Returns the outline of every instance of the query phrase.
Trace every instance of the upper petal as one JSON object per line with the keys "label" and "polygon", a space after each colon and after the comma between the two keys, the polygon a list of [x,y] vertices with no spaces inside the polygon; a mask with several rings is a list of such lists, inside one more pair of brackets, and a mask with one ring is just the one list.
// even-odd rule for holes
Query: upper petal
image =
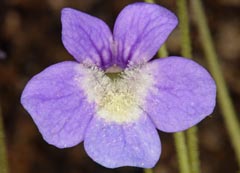
{"label": "upper petal", "polygon": [[178,21],[175,15],[171,12],[165,8],[158,5],[146,3],[134,3],[136,4],[129,5],[123,9],[117,18],[114,28],[114,38],[116,46],[117,56],[116,55],[117,62],[119,66],[126,66],[129,62],[137,63],[141,63],[150,59],[154,56],[160,47],[165,41],[169,35],[176,26]]}
{"label": "upper petal", "polygon": [[155,84],[153,88],[149,91],[144,108],[151,118],[159,130],[170,132],[175,132],[179,131],[184,130],[196,124],[208,115],[211,114],[215,106],[216,96],[216,86],[214,81],[208,72],[201,66],[194,62],[194,61],[179,57],[169,57],[167,58],[155,60],[149,64],[149,68],[153,69],[151,73],[155,79]]}
{"label": "upper petal", "polygon": [[43,137],[47,142],[60,148],[70,147],[80,143],[83,139],[85,132],[85,130],[91,118],[94,113],[94,105],[89,103],[88,102],[85,97],[85,93],[79,88],[79,80],[75,80],[76,77],[81,78],[81,67],[79,70],[79,64],[75,62],[71,62],[70,61],[56,64],[49,67],[40,73],[35,76],[29,81],[24,90],[21,97],[21,102],[25,109],[29,112],[37,126]]}
{"label": "upper petal", "polygon": [[91,158],[98,163],[106,167],[110,168],[114,168],[124,166],[132,166],[148,168],[153,167],[159,159],[161,148],[159,137],[157,132],[154,126],[147,116],[143,116],[136,122],[123,124],[119,124],[111,122],[107,122],[100,118],[94,117],[90,124],[89,128],[87,130],[84,142],[84,146],[86,151]]}
{"label": "upper petal", "polygon": [[112,54],[111,47],[113,39],[112,38],[112,34],[109,28],[103,21],[99,19],[82,12],[69,8],[64,8],[62,11],[61,22],[62,20],[62,40],[65,47],[74,58],[78,61],[82,63],[83,62],[87,63],[94,64],[104,69],[112,65]]}

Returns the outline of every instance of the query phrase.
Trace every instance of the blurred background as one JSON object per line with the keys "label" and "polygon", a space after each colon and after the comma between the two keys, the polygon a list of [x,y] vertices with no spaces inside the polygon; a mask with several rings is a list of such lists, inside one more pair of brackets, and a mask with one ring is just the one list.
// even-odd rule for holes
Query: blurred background
{"label": "blurred background", "polygon": [[[115,169],[107,169],[92,161],[85,152],[82,144],[72,148],[66,149],[58,149],[46,143],[42,138],[31,118],[21,105],[20,100],[21,93],[28,80],[33,76],[52,64],[67,60],[73,60],[64,47],[61,41],[61,33],[60,12],[63,7],[71,7],[101,18],[112,28],[117,15],[124,6],[130,3],[138,1],[129,0],[33,0],[0,0],[0,103],[4,124],[8,156],[9,167],[11,173],[94,173],[142,173],[143,169],[127,167]],[[238,115],[240,111],[240,17],[240,0],[215,0],[207,1],[203,1],[208,18],[209,26],[211,30],[221,67]],[[229,141],[229,137],[224,124],[221,112],[217,106],[213,114],[204,120],[199,125],[199,137],[201,168],[203,173],[217,173],[236,172],[237,168],[237,164],[234,152]],[[177,173],[178,171],[175,148],[172,134],[159,132],[162,143],[162,153],[161,158],[154,170],[157,173]],[[207,68],[207,64],[202,49],[195,23],[192,17],[192,12],[190,8],[191,31],[194,59]],[[171,55],[180,55],[180,34],[178,28],[171,34],[167,42],[168,50]],[[166,7],[176,13],[176,0],[158,0],[157,3]]]}

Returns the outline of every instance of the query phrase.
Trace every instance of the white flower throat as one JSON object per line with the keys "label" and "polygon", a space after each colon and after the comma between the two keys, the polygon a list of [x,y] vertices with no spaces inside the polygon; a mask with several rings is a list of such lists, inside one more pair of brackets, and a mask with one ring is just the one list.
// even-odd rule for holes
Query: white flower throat
{"label": "white flower throat", "polygon": [[[81,64],[80,70],[84,69],[84,75],[76,78],[80,86],[85,93],[87,97],[89,102],[94,102],[96,105],[96,116],[98,116],[109,122],[124,123],[132,122],[136,120],[144,113],[142,109],[142,105],[144,104],[144,99],[150,86],[152,86],[153,82],[152,77],[148,72],[148,70],[145,65],[134,67],[126,68],[124,71],[116,73],[106,73],[102,70],[96,67],[87,67]],[[116,68],[111,68],[105,71],[107,72],[111,71],[115,72]],[[119,71],[118,67],[117,71]]]}

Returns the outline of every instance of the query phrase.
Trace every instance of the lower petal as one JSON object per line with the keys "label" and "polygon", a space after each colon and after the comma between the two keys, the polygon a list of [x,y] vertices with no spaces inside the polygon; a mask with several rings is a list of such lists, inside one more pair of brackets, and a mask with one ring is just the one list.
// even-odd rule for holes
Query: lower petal
{"label": "lower petal", "polygon": [[76,145],[82,141],[85,133],[85,130],[94,112],[94,105],[89,103],[85,98],[85,94],[79,87],[79,83],[76,82],[75,77],[77,76],[81,76],[81,68],[77,70],[79,64],[75,62],[63,62],[51,66],[35,76],[29,81],[24,90],[21,97],[21,102],[24,107],[30,114],[36,124],[44,139],[49,143],[57,147],[62,148],[70,147]]}
{"label": "lower petal", "polygon": [[147,116],[142,116],[137,122],[125,124],[109,123],[100,118],[96,117],[92,120],[86,134],[84,142],[85,149],[88,154],[93,160],[102,165],[109,168],[114,168],[124,166],[134,166],[139,167],[150,168],[154,166],[159,159],[161,150],[161,146],[159,137],[157,132],[154,126]]}
{"label": "lower petal", "polygon": [[146,99],[146,103],[144,109],[149,115],[155,124],[158,129],[167,132],[175,132],[184,130],[196,124],[208,115],[211,114],[215,106],[216,96],[216,86],[214,81],[208,72],[204,68],[193,61],[185,58],[177,57],[169,57],[164,59],[159,59],[149,63],[148,68],[152,69],[151,74],[155,79],[155,84],[151,90],[150,90]]}

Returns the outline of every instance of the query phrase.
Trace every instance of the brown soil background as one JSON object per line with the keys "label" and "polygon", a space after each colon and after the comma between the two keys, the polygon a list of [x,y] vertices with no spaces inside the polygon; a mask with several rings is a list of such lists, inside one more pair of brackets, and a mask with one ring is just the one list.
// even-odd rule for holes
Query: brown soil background
{"label": "brown soil background", "polygon": [[[78,9],[103,19],[108,25],[112,27],[116,17],[120,10],[126,5],[137,1],[125,0],[44,0],[0,0],[0,99],[5,128],[9,165],[11,173],[109,173],[139,173],[143,171],[142,169],[129,167],[114,169],[107,169],[95,163],[86,155],[82,144],[72,148],[60,150],[46,143],[42,138],[31,118],[23,108],[20,103],[20,95],[26,83],[31,77],[50,65],[66,60],[73,60],[63,46],[61,39],[61,33],[60,12],[62,7],[70,7]],[[240,16],[240,0],[215,0],[209,1],[205,0],[204,3],[208,20],[223,73],[238,115],[240,111]],[[207,118],[199,124],[200,155],[202,172],[207,173],[233,173],[237,171],[237,165],[234,153],[230,143],[228,134],[225,127],[221,111],[217,106],[212,116]],[[177,173],[178,171],[176,156],[172,134],[160,133],[162,144],[162,154],[158,164],[154,169],[156,173]],[[207,63],[204,57],[196,26],[192,17],[192,12],[190,8],[191,32],[191,36],[193,44],[193,52],[195,60],[207,67]],[[177,28],[167,41],[170,54],[179,56],[181,47],[180,42],[179,28]],[[156,2],[170,9],[176,13],[176,1],[172,0],[160,0]]]}

